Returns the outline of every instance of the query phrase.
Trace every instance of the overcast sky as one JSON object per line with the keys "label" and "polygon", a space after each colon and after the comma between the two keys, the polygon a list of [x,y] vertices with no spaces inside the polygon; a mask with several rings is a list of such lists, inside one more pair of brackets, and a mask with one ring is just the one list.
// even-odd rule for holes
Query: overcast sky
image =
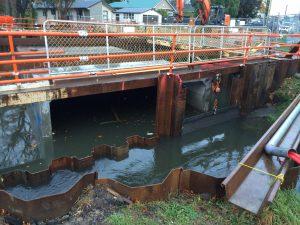
{"label": "overcast sky", "polygon": [[285,13],[286,5],[287,7],[287,14],[296,14],[300,13],[300,0],[272,0],[272,3],[270,11],[270,15],[276,15],[281,14],[279,15],[284,15]]}

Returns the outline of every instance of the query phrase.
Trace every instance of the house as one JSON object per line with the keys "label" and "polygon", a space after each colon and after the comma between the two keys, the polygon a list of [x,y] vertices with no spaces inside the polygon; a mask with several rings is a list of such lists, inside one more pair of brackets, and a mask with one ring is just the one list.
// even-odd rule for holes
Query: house
{"label": "house", "polygon": [[[68,20],[82,20],[87,21],[91,20],[95,21],[106,22],[114,20],[114,16],[112,7],[103,0],[75,0],[69,10],[68,15]],[[46,2],[37,3],[33,6],[35,10],[37,15],[37,19],[41,20],[52,19],[58,19],[58,14],[53,5],[49,4],[45,1]]]}
{"label": "house", "polygon": [[162,13],[169,15],[173,15],[176,10],[171,3],[167,0],[123,0],[119,2],[114,2],[109,5],[115,10],[115,18],[117,22],[135,22],[141,24],[162,24],[162,17],[163,17]]}
{"label": "house", "polygon": [[150,8],[129,8],[125,8],[117,9],[115,12],[115,17],[117,22],[124,23],[129,23],[131,22],[141,24],[161,24],[162,22],[162,15],[154,10]]}
{"label": "house", "polygon": [[130,8],[145,8],[149,9],[150,8],[154,10],[164,10],[168,11],[175,12],[176,10],[171,3],[167,0],[123,0],[119,2],[114,2],[110,4],[111,7],[115,9]]}

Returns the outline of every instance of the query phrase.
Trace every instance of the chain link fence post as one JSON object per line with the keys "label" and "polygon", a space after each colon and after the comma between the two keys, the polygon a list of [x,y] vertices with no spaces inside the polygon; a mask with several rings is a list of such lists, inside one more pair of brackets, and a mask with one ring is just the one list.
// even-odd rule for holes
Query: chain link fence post
{"label": "chain link fence post", "polygon": [[[152,46],[153,50],[153,62],[155,65],[156,57],[155,53],[156,51],[156,46],[155,48],[156,44],[155,42],[156,42],[154,34],[152,40],[153,44]],[[152,33],[155,34],[155,26],[153,26],[152,29]]]}
{"label": "chain link fence post", "polygon": [[[50,58],[49,53],[48,40],[46,35],[44,37],[45,46],[46,54],[47,59],[48,59]],[[47,21],[48,23],[47,19],[45,22],[44,20],[43,27],[43,32],[47,33],[45,32],[47,32]],[[50,62],[47,62],[48,70],[50,76],[51,73],[51,67]]]}
{"label": "chain link fence post", "polygon": [[110,56],[109,49],[109,43],[108,28],[108,24],[105,24],[106,38],[106,53],[108,57],[107,60],[107,68],[110,69],[110,61],[109,54]]}
{"label": "chain link fence post", "polygon": [[176,44],[177,34],[173,34],[175,35],[172,35],[172,40],[171,51],[172,51],[170,55],[170,66],[169,73],[172,74],[173,72],[174,63],[176,51]]}
{"label": "chain link fence post", "polygon": [[[220,38],[220,49],[223,49],[224,41],[224,26],[223,28],[222,26],[221,31],[222,36]],[[222,59],[222,56],[223,52],[224,51],[220,50],[220,59]]]}
{"label": "chain link fence post", "polygon": [[188,31],[190,35],[189,34],[188,48],[189,52],[187,61],[188,63],[191,62],[191,47],[192,35],[191,37],[192,31],[192,26],[191,28],[190,26]]}
{"label": "chain link fence post", "polygon": [[[192,58],[192,62],[195,62],[195,40],[196,36],[194,35],[193,38],[193,44],[192,45],[193,49]],[[196,28],[198,27],[195,26],[192,32],[193,34],[197,33],[196,32]]]}

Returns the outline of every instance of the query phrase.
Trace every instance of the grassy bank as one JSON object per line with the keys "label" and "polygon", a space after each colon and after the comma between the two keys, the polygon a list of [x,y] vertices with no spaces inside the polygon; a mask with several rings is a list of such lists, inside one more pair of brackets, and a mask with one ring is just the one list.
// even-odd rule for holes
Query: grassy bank
{"label": "grassy bank", "polygon": [[281,88],[277,90],[273,93],[273,98],[272,96],[274,103],[275,111],[274,113],[269,115],[268,118],[269,121],[274,122],[282,113],[295,98],[299,93],[300,95],[300,79],[295,77],[291,77],[293,78],[286,78]]}
{"label": "grassy bank", "polygon": [[205,200],[198,195],[190,195],[186,194],[171,198],[167,201],[160,201],[144,204],[136,204],[129,206],[120,208],[119,211],[111,215],[106,219],[106,223],[113,225],[154,225],[158,224],[177,225],[190,225],[195,224],[216,225],[300,225],[300,195],[292,190],[285,190],[279,192],[273,204],[268,208],[258,217],[236,207],[224,200]]}

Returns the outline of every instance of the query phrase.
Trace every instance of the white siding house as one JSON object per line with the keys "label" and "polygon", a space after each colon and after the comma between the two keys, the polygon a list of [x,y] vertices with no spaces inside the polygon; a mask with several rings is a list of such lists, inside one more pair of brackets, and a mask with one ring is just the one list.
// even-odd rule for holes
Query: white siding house
{"label": "white siding house", "polygon": [[167,0],[120,0],[122,1],[117,1],[110,4],[114,9],[119,10],[117,9],[130,8],[150,8],[156,10],[164,10],[174,12],[176,12],[176,10],[171,3]]}
{"label": "white siding house", "polygon": [[124,23],[129,23],[131,22],[141,24],[161,24],[162,22],[162,15],[157,12],[151,9],[137,8],[124,8],[115,11],[115,17],[117,22]]}
{"label": "white siding house", "polygon": [[172,12],[175,12],[176,11],[170,2],[166,0],[162,0],[160,1],[155,5],[154,9],[159,10],[164,10]]}
{"label": "white siding house", "polygon": [[[115,20],[113,10],[104,0],[75,0],[70,9],[68,13],[68,20],[84,20],[88,21],[90,20],[94,21],[107,22]],[[54,19],[58,19],[58,14],[53,6],[46,3],[38,3],[34,5],[38,21],[39,20]]]}

